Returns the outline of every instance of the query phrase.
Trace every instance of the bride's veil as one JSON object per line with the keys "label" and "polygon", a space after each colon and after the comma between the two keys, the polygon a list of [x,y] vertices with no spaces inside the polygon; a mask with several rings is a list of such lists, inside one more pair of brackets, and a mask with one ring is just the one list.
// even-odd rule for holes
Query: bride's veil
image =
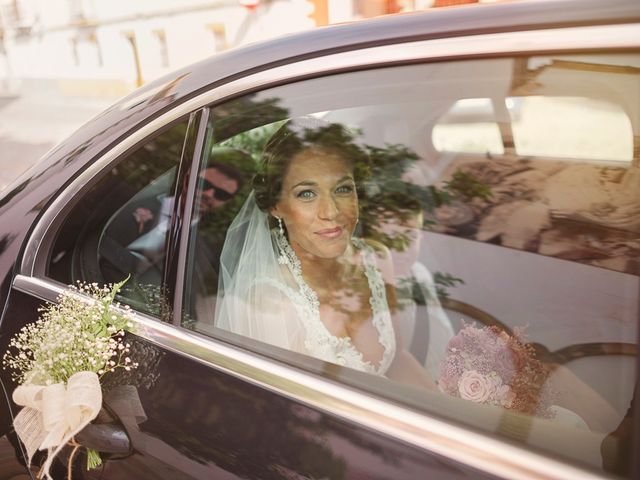
{"label": "bride's veil", "polygon": [[221,255],[218,294],[215,317],[215,325],[219,328],[257,340],[291,350],[302,351],[303,332],[299,309],[295,302],[295,292],[291,287],[292,281],[288,270],[279,264],[277,249],[269,227],[268,214],[260,210],[255,199],[255,192],[251,192],[245,203],[229,228]]}

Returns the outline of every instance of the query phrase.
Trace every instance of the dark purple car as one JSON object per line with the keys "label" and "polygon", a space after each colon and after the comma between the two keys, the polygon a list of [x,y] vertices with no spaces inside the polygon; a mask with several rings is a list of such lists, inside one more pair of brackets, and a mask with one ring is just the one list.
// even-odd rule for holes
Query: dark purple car
{"label": "dark purple car", "polygon": [[[0,351],[4,354],[15,332],[38,318],[38,309],[75,281],[109,283],[131,276],[117,297],[134,311],[135,333],[126,334],[137,369],[117,371],[103,378],[103,413],[75,439],[101,453],[103,466],[86,472],[83,449],[72,460],[74,478],[127,479],[314,479],[639,478],[640,426],[636,408],[640,298],[640,2],[629,0],[577,0],[573,1],[520,1],[429,11],[329,27],[223,53],[144,86],[96,117],[48,154],[0,196]],[[222,249],[228,228],[248,195],[265,143],[285,121],[305,116],[343,125],[353,132],[369,164],[363,185],[357,233],[385,246],[392,260],[397,301],[395,336],[440,388],[422,389],[256,340],[218,327],[215,316]],[[516,339],[546,375],[537,383],[517,358],[510,378],[499,368],[504,359],[488,359],[481,341],[467,341],[464,332],[502,332],[504,342]],[[0,429],[4,444],[0,479],[29,478],[4,465],[27,463],[11,422],[20,408],[10,399],[16,385],[7,369],[1,372],[3,395]],[[497,404],[469,390],[460,372],[481,377],[512,400]],[[57,478],[66,478],[70,447],[58,454],[50,472]],[[45,454],[35,455],[30,474],[34,477]]]}

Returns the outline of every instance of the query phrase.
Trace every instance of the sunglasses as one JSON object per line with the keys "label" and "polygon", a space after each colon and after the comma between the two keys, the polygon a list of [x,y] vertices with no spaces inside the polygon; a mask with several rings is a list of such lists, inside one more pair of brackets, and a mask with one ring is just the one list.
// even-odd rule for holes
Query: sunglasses
{"label": "sunglasses", "polygon": [[201,177],[201,189],[204,193],[204,191],[213,190],[213,196],[216,200],[221,201],[227,201],[231,199],[235,194],[222,189],[212,183],[206,179]]}

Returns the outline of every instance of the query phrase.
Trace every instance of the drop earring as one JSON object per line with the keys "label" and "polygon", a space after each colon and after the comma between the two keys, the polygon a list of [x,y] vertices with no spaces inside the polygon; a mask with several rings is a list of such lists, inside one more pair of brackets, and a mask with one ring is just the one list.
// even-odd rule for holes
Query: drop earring
{"label": "drop earring", "polygon": [[286,253],[286,247],[288,243],[284,234],[283,222],[281,217],[273,216],[277,219],[278,225],[278,233],[276,236],[276,241],[278,246],[279,254],[278,259],[278,263],[282,265],[289,265],[290,263]]}

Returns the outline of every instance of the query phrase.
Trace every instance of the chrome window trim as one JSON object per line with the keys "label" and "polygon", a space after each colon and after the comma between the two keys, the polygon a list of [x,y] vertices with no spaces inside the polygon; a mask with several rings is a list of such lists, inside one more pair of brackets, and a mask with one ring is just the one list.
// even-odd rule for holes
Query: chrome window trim
{"label": "chrome window trim", "polygon": [[134,145],[141,141],[163,126],[200,108],[256,89],[315,76],[364,67],[375,68],[379,66],[423,60],[427,61],[459,59],[497,55],[564,51],[639,48],[640,44],[640,24],[579,27],[474,35],[462,37],[437,39],[388,45],[328,55],[285,65],[253,74],[222,85],[192,98],[146,124],[95,161],[59,195],[38,222],[26,246],[19,272],[27,275],[44,274],[44,265],[38,265],[39,249],[43,241],[45,248],[49,231],[57,229],[60,213],[73,196],[78,194],[91,178]]}
{"label": "chrome window trim", "polygon": [[[173,309],[173,324],[180,326],[182,319],[182,308],[184,300],[185,276],[187,268],[187,261],[188,253],[187,248],[191,232],[189,228],[182,228],[179,233],[175,291]],[[195,192],[200,170],[197,168],[193,168],[195,162],[201,163],[201,156],[206,144],[206,136],[210,115],[210,111],[207,107],[198,111],[198,122],[195,129],[195,133],[192,158],[187,159],[191,164],[190,175],[187,188],[187,196],[191,198],[195,197]],[[191,218],[194,208],[194,204],[188,201],[184,208],[183,214],[183,218]],[[184,157],[180,161],[187,161]]]}
{"label": "chrome window trim", "polygon": [[[468,466],[497,476],[515,480],[580,478],[586,480],[600,480],[604,477],[487,435],[471,431],[463,427],[405,408],[355,389],[233,347],[215,339],[197,335],[169,324],[160,322],[145,314],[134,312],[135,334],[159,346],[248,382],[375,431]],[[54,301],[64,288],[61,283],[17,274],[13,284],[15,289],[47,301]]]}
{"label": "chrome window trim", "polygon": [[[204,338],[168,324],[161,323],[143,314],[136,314],[138,335],[167,349],[181,353],[207,365],[296,400],[391,436],[416,446],[494,475],[515,479],[570,478],[596,479],[604,477],[483,434],[421,414],[291,367],[245,352],[214,339]],[[196,96],[148,123],[99,158],[70,184],[54,201],[38,222],[25,248],[20,270],[13,283],[16,290],[53,302],[64,286],[55,281],[33,277],[43,275],[52,235],[61,221],[66,207],[93,177],[130,148],[163,126],[202,107],[261,88],[329,73],[423,60],[428,61],[459,59],[512,54],[543,54],[547,52],[640,48],[640,24],[565,28],[477,35],[388,45],[318,57],[256,73],[228,83]]]}

